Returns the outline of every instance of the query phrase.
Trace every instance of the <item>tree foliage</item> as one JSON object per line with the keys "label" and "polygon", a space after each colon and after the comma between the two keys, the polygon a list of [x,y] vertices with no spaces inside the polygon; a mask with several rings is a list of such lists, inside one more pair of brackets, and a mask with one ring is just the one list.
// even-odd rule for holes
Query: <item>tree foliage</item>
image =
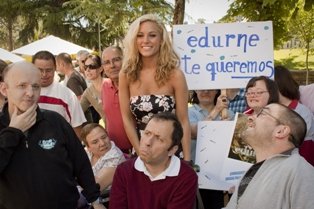
{"label": "tree foliage", "polygon": [[282,42],[288,40],[289,36],[288,31],[288,23],[291,19],[297,10],[301,7],[312,12],[313,12],[311,5],[313,5],[313,0],[258,0],[253,1],[251,0],[235,0],[231,4],[226,16],[221,21],[235,21],[239,19],[244,19],[248,21],[273,21],[274,41],[274,46],[281,46]]}
{"label": "tree foliage", "polygon": [[292,37],[296,37],[300,40],[302,45],[305,50],[306,59],[305,62],[306,66],[305,67],[307,71],[306,80],[306,82],[308,82],[309,74],[309,55],[311,50],[310,45],[312,41],[313,43],[314,37],[314,5],[311,10],[303,10],[302,8],[296,11],[291,20],[289,26],[289,33]]}
{"label": "tree foliage", "polygon": [[[169,3],[165,0],[73,0],[0,0],[0,9],[7,12],[0,13],[0,34],[1,46],[10,50],[38,39],[44,37],[49,34],[57,36],[62,38],[90,48],[97,48],[99,37],[103,47],[113,44],[119,43],[126,31],[129,24],[141,15],[148,13],[155,13],[164,19],[165,23],[170,23],[172,19],[173,9]],[[11,33],[12,46],[5,45]]]}
{"label": "tree foliage", "polygon": [[185,5],[185,0],[175,0],[174,14],[173,19],[173,25],[178,24],[183,24],[184,19]]}
{"label": "tree foliage", "polygon": [[0,24],[2,29],[0,33],[3,40],[2,40],[5,46],[10,50],[12,50],[14,46],[13,38],[14,34],[17,29],[15,28],[18,26],[18,22],[17,22],[19,15],[23,10],[25,7],[25,2],[21,2],[20,0],[1,0],[0,3],[0,8],[2,12],[0,14]]}

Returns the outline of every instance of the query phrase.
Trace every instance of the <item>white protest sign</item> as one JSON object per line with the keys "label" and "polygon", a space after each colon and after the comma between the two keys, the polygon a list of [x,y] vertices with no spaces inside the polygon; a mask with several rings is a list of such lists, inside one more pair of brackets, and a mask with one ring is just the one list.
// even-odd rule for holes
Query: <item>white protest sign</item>
{"label": "white protest sign", "polygon": [[198,132],[196,152],[196,164],[200,166],[200,172],[198,173],[199,179],[199,187],[204,189],[225,190],[229,190],[232,186],[237,184],[239,180],[252,164],[230,157],[230,153],[229,153],[232,148],[232,141],[236,123],[236,121],[202,121],[198,123]]}
{"label": "white protest sign", "polygon": [[203,89],[243,88],[252,77],[263,75],[268,77],[273,78],[274,74],[273,41],[272,21],[265,22],[230,23],[208,24],[182,25],[174,25],[173,30],[173,42],[175,51],[179,54],[181,64],[181,68],[185,74],[186,79],[190,90]]}

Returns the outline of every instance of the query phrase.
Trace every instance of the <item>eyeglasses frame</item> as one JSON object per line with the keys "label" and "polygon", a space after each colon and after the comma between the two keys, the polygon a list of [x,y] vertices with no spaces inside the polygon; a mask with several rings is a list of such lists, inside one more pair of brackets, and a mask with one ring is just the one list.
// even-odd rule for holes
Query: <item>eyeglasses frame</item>
{"label": "eyeglasses frame", "polygon": [[[280,125],[288,126],[279,119],[268,112],[263,110],[265,110],[264,106],[263,109],[262,107],[256,115],[256,119],[257,118],[263,113],[267,115],[272,118]],[[298,147],[297,142],[296,144],[297,141],[293,134],[291,133],[289,133],[289,141],[293,143],[295,147]]]}

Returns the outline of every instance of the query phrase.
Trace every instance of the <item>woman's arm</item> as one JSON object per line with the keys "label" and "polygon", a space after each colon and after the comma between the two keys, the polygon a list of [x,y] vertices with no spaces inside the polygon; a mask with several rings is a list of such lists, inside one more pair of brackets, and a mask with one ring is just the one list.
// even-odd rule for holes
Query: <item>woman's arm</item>
{"label": "woman's arm", "polygon": [[88,99],[88,95],[87,97],[88,93],[88,87],[83,93],[80,100],[80,104],[84,113],[85,113],[88,108],[89,108],[91,104],[89,100]]}
{"label": "woman's arm", "polygon": [[125,130],[126,133],[131,143],[137,154],[139,154],[139,139],[136,131],[136,127],[134,122],[134,118],[130,110],[130,97],[129,86],[127,78],[125,73],[121,71],[120,70],[119,79],[119,100],[121,113]]}
{"label": "woman's arm", "polygon": [[175,98],[176,104],[176,115],[181,124],[183,129],[183,133],[182,144],[184,160],[189,161],[191,160],[191,149],[190,151],[191,143],[191,132],[189,120],[188,115],[188,89],[186,81],[183,72],[178,69],[174,71],[174,75],[171,80],[170,82],[172,82],[174,89]]}

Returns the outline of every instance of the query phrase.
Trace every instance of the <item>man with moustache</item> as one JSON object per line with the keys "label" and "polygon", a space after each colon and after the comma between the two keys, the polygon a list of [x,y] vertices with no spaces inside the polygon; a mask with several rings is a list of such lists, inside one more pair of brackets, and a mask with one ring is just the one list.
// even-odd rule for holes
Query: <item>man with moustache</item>
{"label": "man with moustache", "polygon": [[140,142],[139,157],[131,159],[121,164],[117,167],[112,186],[110,196],[110,200],[109,209],[137,209],[141,208],[160,209],[192,209],[195,203],[197,187],[197,176],[194,170],[187,164],[174,155],[180,145],[183,134],[182,126],[174,114],[167,112],[163,112],[155,115],[151,118],[142,134]]}
{"label": "man with moustache", "polygon": [[13,209],[76,209],[79,194],[77,188],[77,182],[83,189],[83,193],[89,202],[92,203],[94,208],[102,209],[105,207],[99,203],[98,198],[100,194],[99,187],[95,181],[89,160],[81,144],[72,128],[62,116],[55,112],[47,110],[41,110],[37,103],[40,96],[41,84],[41,74],[40,70],[30,63],[22,61],[10,65],[4,69],[3,74],[4,83],[0,90],[7,98],[8,102],[4,107],[0,117],[0,208]]}
{"label": "man with moustache", "polygon": [[302,117],[292,110],[280,104],[273,103],[268,105],[260,110],[257,114],[250,116],[247,129],[242,134],[242,139],[256,151],[256,164],[251,167],[245,174],[227,206],[226,209],[246,209],[250,208],[267,209],[306,209],[313,208],[314,202],[313,193],[314,195],[314,188],[312,184],[314,177],[314,169],[304,158],[300,156],[297,147],[299,147],[303,141],[306,133],[306,124]]}

